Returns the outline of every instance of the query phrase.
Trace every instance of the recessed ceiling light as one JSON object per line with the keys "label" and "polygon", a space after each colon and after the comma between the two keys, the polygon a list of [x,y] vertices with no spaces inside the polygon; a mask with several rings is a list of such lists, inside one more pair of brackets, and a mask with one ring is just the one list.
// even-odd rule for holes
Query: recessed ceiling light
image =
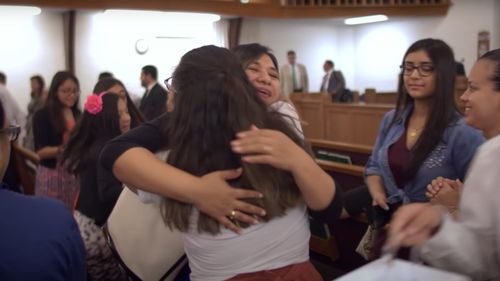
{"label": "recessed ceiling light", "polygon": [[380,15],[382,14],[378,15],[373,15],[361,17],[348,18],[343,22],[347,25],[353,25],[369,23],[385,21],[389,18],[385,15]]}

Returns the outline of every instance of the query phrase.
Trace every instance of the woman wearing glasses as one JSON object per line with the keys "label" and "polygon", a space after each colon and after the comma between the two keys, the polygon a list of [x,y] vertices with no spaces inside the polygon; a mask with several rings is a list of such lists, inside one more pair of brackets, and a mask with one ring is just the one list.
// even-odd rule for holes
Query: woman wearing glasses
{"label": "woman wearing glasses", "polygon": [[[463,180],[476,149],[485,140],[479,131],[468,126],[457,109],[454,101],[455,61],[452,49],[443,40],[433,39],[423,39],[412,44],[406,52],[403,59],[399,78],[396,108],[385,115],[381,123],[373,152],[365,167],[365,181],[371,196],[372,205],[382,212],[392,213],[399,205],[414,202],[427,202],[426,186],[439,176],[447,178]],[[351,214],[349,209],[354,198],[348,193],[346,197],[346,210]]]}
{"label": "woman wearing glasses", "polygon": [[78,108],[79,90],[79,83],[77,78],[69,72],[65,71],[60,71],[55,74],[51,83],[48,94],[46,105],[33,116],[33,124],[35,151],[40,158],[40,164],[37,170],[35,189],[35,195],[52,197],[63,201],[70,210],[72,209],[78,192],[78,181],[64,170],[59,163],[59,157],[63,149],[63,145],[68,141],[70,134],[77,120],[81,113]]}

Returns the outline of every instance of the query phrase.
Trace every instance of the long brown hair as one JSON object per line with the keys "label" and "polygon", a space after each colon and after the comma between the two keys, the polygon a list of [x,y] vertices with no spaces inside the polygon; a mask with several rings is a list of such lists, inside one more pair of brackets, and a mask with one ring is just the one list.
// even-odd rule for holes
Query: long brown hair
{"label": "long brown hair", "polygon": [[[239,61],[229,50],[213,46],[206,46],[190,51],[183,56],[173,75],[174,109],[171,113],[165,128],[168,138],[168,148],[170,152],[167,161],[171,165],[198,176],[218,170],[242,167],[244,172],[239,179],[231,181],[231,185],[253,189],[264,193],[264,198],[249,201],[266,209],[267,213],[265,220],[284,215],[287,209],[297,206],[301,199],[301,194],[291,174],[268,165],[249,164],[241,161],[241,156],[232,152],[230,143],[238,132],[248,130],[251,125],[281,131],[296,143],[304,147],[303,141],[278,113],[269,111],[258,96],[254,88],[248,80]],[[165,222],[171,226],[187,232],[192,205],[165,198],[162,210]],[[199,232],[219,233],[220,229],[218,222],[201,212],[197,224]]]}

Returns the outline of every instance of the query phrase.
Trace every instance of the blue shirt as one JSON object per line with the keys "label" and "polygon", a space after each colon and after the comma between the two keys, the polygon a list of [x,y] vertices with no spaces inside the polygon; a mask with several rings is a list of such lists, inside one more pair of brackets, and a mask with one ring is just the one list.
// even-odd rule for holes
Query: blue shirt
{"label": "blue shirt", "polygon": [[372,154],[368,160],[365,169],[365,177],[371,175],[378,175],[382,177],[388,201],[389,204],[400,202],[406,203],[413,202],[426,202],[428,200],[425,194],[427,185],[433,180],[439,176],[451,179],[460,179],[463,183],[467,170],[476,150],[485,140],[481,132],[467,125],[462,117],[450,123],[444,132],[442,138],[438,144],[421,165],[414,178],[406,183],[404,187],[398,189],[389,165],[388,154],[389,147],[397,141],[405,131],[405,125],[413,107],[409,106],[404,111],[401,118],[395,122],[387,132],[396,110],[392,110],[385,115],[381,123],[378,133],[377,138]]}
{"label": "blue shirt", "polygon": [[27,196],[9,191],[0,186],[0,280],[18,281],[32,280],[63,281],[70,280],[75,281],[86,280],[86,252],[76,223],[64,204],[53,199]]}

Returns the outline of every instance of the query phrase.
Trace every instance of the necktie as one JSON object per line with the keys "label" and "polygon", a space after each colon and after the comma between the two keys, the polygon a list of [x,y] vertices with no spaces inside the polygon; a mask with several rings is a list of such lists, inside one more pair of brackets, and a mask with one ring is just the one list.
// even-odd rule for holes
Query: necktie
{"label": "necktie", "polygon": [[323,78],[323,79],[320,91],[323,92],[328,92],[328,88],[327,81],[328,74],[326,74]]}
{"label": "necktie", "polygon": [[298,89],[297,84],[296,73],[295,69],[295,65],[292,65],[292,73],[293,87],[294,91],[296,89]]}

